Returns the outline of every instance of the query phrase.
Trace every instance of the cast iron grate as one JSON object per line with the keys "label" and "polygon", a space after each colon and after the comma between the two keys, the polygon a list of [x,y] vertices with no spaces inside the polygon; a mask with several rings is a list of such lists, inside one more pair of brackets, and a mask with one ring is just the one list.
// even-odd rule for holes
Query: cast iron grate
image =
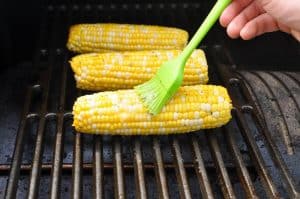
{"label": "cast iron grate", "polygon": [[[72,198],[113,198],[192,198],[280,198],[299,198],[299,184],[293,179],[299,175],[293,173],[281,150],[289,150],[277,145],[267,127],[257,102],[253,100],[253,92],[249,92],[249,83],[245,84],[242,79],[246,72],[236,72],[232,70],[232,63],[229,51],[223,46],[214,44],[219,35],[216,28],[202,46],[206,53],[209,61],[211,82],[225,85],[228,89],[234,104],[233,120],[223,128],[183,135],[165,136],[140,136],[130,137],[85,135],[74,132],[71,126],[72,122],[71,108],[76,97],[85,93],[76,89],[68,61],[72,55],[65,48],[66,39],[69,26],[74,23],[102,21],[136,23],[154,23],[164,25],[175,25],[180,24],[192,34],[195,30],[203,12],[200,4],[195,4],[172,4],[136,6],[132,5],[118,7],[102,5],[92,6],[50,6],[46,8],[36,52],[33,61],[37,76],[36,81],[29,85],[24,100],[23,113],[19,124],[13,156],[11,162],[1,163],[0,168],[6,190],[2,193],[7,198],[57,198],[61,197]],[[299,156],[298,149],[289,154]]]}

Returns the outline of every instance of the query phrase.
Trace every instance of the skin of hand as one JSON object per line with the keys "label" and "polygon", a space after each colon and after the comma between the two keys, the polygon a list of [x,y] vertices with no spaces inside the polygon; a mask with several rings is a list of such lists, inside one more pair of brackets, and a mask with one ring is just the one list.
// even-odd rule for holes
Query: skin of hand
{"label": "skin of hand", "polygon": [[294,36],[300,42],[300,0],[233,0],[229,5],[223,12],[220,18],[220,23],[222,26],[227,28],[227,34],[232,38],[236,38],[240,37],[245,40],[251,39],[264,33],[271,32],[279,30],[290,34]]}

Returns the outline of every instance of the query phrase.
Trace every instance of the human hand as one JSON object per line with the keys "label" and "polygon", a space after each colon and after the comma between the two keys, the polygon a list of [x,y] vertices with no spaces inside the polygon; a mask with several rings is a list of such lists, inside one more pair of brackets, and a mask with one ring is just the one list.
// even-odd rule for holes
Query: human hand
{"label": "human hand", "polygon": [[300,42],[300,0],[233,0],[229,6],[224,10],[220,18],[220,23],[223,27],[227,27],[227,34],[232,38],[236,38],[240,37],[245,40],[248,40],[267,32],[271,32],[279,30],[288,33],[292,35]]}

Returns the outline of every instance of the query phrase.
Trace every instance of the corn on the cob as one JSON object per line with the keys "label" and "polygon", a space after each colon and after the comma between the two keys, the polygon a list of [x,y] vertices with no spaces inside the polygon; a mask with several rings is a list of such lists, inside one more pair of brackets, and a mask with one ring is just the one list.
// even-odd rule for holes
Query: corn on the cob
{"label": "corn on the cob", "polygon": [[158,26],[148,25],[117,24],[108,23],[98,24],[81,24],[73,25],[70,29],[67,45],[68,49],[75,52],[82,53],[92,52],[115,51],[149,50],[158,49],[183,49],[187,42],[188,34],[186,31],[176,28]]}
{"label": "corn on the cob", "polygon": [[[162,63],[179,55],[181,51],[179,50],[156,50],[154,51],[140,51],[116,53],[98,53],[84,54],[76,56],[71,60],[71,66],[75,74],[76,84],[78,88],[86,90],[113,90],[123,88],[131,88],[148,80],[151,79]],[[186,65],[184,73],[184,80],[183,84],[186,85],[205,84],[208,80],[208,69],[204,51],[198,49],[193,52]]]}
{"label": "corn on the cob", "polygon": [[78,98],[74,105],[73,110],[74,121],[73,125],[78,132],[100,134],[125,135],[130,135],[139,134],[143,135],[150,134],[161,134],[182,133],[194,131],[201,129],[205,129],[219,127],[227,123],[231,117],[231,101],[225,88],[220,86],[206,85],[182,86],[178,92],[164,108],[161,113],[155,116],[151,115],[142,104],[133,90],[123,90],[102,92],[90,95],[83,96]]}

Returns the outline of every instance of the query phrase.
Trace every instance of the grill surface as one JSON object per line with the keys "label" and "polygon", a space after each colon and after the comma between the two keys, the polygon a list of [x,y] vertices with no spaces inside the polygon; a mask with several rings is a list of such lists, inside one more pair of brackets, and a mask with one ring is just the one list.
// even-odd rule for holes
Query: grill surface
{"label": "grill surface", "polygon": [[[71,126],[72,122],[71,108],[76,97],[86,93],[76,89],[68,61],[73,55],[64,49],[70,24],[85,22],[98,22],[153,23],[163,25],[177,26],[188,30],[191,34],[195,31],[205,12],[201,4],[173,4],[123,5],[71,6],[47,6],[45,11],[33,63],[23,63],[18,69],[10,70],[3,75],[7,83],[4,87],[5,94],[1,99],[8,107],[3,107],[0,128],[4,138],[0,140],[0,175],[0,197],[16,198],[92,198],[113,198],[191,198],[299,198],[300,173],[297,167],[299,160],[299,96],[299,73],[295,72],[290,73],[254,71],[234,71],[235,64],[229,50],[222,44],[216,43],[224,36],[217,28],[207,37],[202,47],[206,52],[210,68],[211,83],[222,84],[227,87],[234,104],[233,120],[223,128],[183,135],[119,137],[76,134]],[[267,118],[273,118],[275,113],[276,117],[273,121]],[[15,76],[17,81],[9,78]],[[29,86],[24,90],[25,85]]]}

